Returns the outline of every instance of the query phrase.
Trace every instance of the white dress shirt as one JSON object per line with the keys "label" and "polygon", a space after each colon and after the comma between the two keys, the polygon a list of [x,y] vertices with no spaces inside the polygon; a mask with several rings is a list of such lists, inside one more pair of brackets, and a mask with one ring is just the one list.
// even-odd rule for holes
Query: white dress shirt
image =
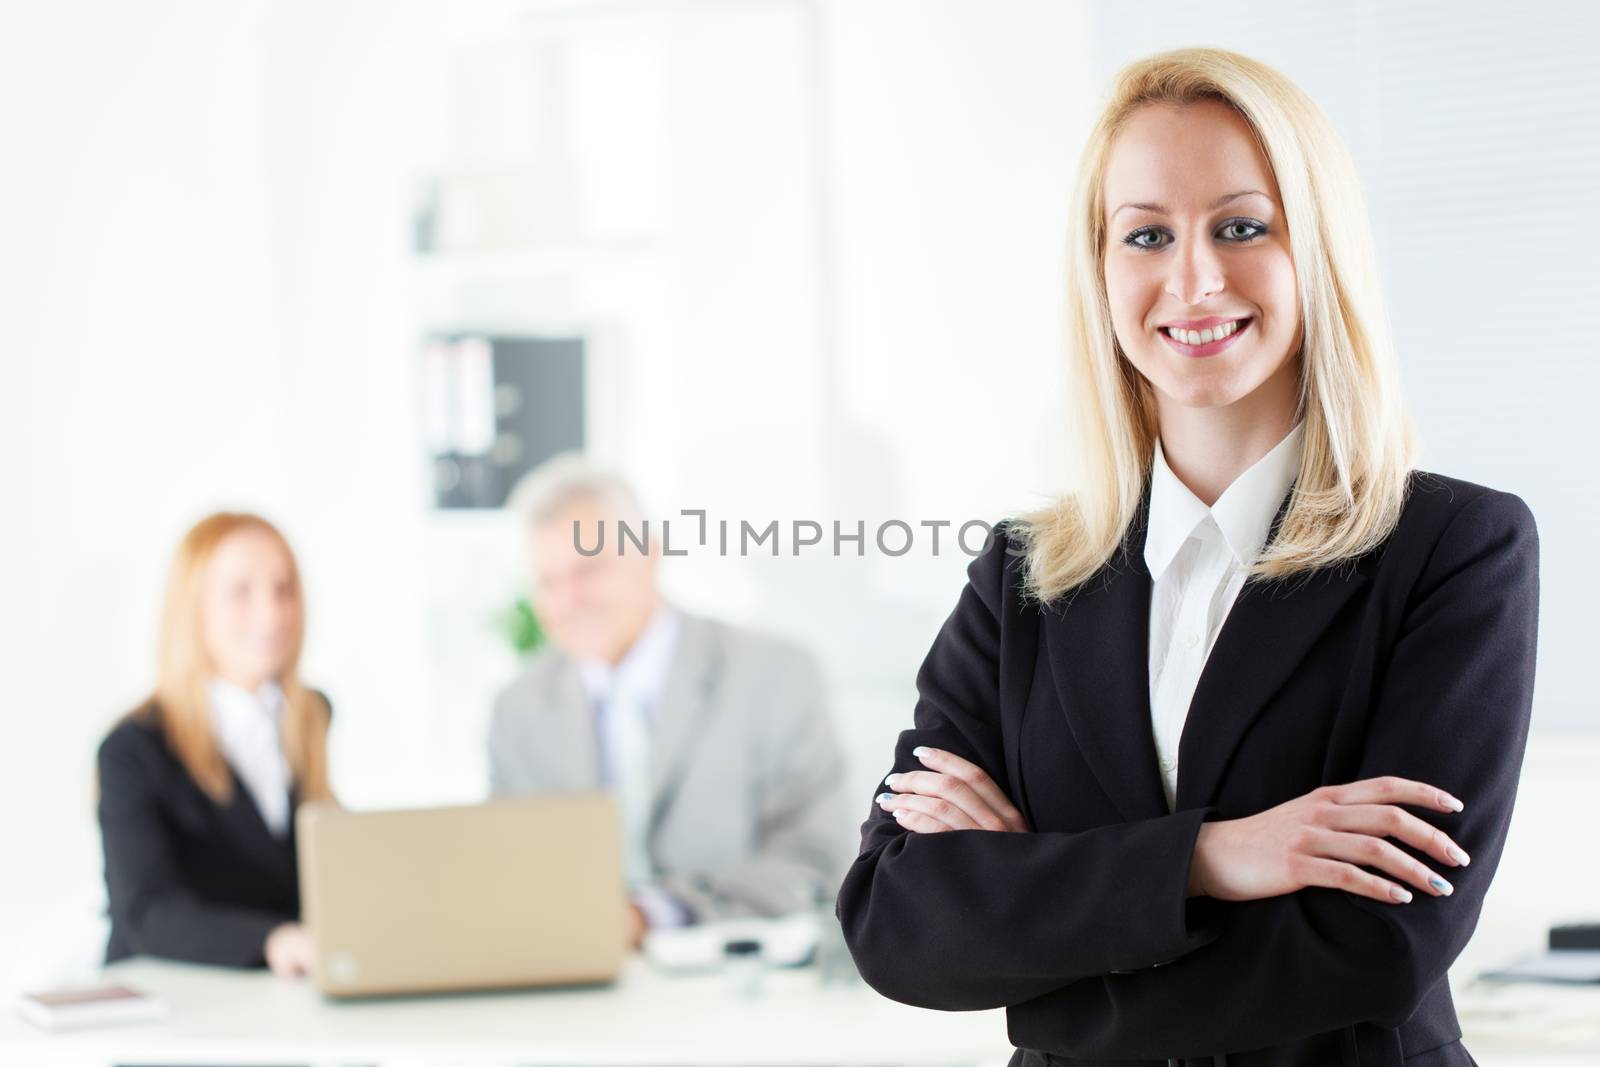
{"label": "white dress shirt", "polygon": [[653,883],[645,843],[653,784],[649,776],[649,730],[673,661],[681,620],[679,613],[663,601],[616,666],[594,658],[576,661],[595,713],[603,784],[619,796],[623,817],[625,866],[632,898],[646,914],[650,926],[682,926],[691,921],[692,915],[682,902]]}
{"label": "white dress shirt", "polygon": [[1269,452],[1235,479],[1209,509],[1170,470],[1158,439],[1153,460],[1148,532],[1143,557],[1152,579],[1149,638],[1149,683],[1153,734],[1169,811],[1175,809],[1180,739],[1192,698],[1208,655],[1247,576],[1247,569],[1264,545],[1273,520],[1300,469],[1304,424],[1302,419]]}
{"label": "white dress shirt", "polygon": [[281,718],[285,700],[283,692],[276,682],[268,679],[253,692],[219,678],[211,678],[206,685],[212,725],[223,757],[238,775],[270,831],[279,838],[286,836],[289,827],[291,774],[281,741]]}

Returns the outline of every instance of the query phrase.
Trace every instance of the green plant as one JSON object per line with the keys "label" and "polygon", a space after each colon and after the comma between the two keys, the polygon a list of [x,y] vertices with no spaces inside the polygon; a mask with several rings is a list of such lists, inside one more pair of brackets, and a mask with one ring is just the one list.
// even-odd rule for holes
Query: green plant
{"label": "green plant", "polygon": [[519,596],[511,606],[500,614],[499,627],[519,655],[531,654],[545,643],[546,638],[530,600],[525,596]]}

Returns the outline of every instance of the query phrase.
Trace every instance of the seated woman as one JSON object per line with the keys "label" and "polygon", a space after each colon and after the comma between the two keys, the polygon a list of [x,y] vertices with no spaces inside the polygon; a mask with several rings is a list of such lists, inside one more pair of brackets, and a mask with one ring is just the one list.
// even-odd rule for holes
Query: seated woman
{"label": "seated woman", "polygon": [[181,541],[171,568],[162,617],[156,692],[112,729],[98,749],[99,809],[111,919],[106,962],[138,954],[235,967],[268,966],[281,975],[304,974],[311,961],[310,939],[300,924],[293,813],[301,801],[331,798],[326,777],[326,733],[331,709],[323,695],[304,686],[296,675],[304,628],[304,607],[297,567],[286,541],[274,526],[253,514],[218,513],[198,522]]}

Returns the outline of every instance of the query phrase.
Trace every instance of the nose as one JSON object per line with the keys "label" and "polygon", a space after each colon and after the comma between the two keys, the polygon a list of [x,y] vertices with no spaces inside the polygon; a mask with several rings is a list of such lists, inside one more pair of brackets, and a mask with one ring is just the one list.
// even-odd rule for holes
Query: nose
{"label": "nose", "polygon": [[266,596],[258,600],[255,610],[252,614],[252,620],[259,632],[274,632],[287,625],[294,610],[293,604],[275,596]]}
{"label": "nose", "polygon": [[1205,240],[1181,241],[1169,261],[1171,265],[1166,283],[1166,292],[1184,303],[1198,304],[1222,290],[1225,284],[1221,263],[1215,249]]}

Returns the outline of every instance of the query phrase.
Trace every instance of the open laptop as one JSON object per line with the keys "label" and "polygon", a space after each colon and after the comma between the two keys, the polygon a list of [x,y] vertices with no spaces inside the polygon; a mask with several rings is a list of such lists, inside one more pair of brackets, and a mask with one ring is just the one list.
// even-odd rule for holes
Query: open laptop
{"label": "open laptop", "polygon": [[583,792],[495,801],[474,806],[354,813],[323,802],[304,805],[297,813],[296,830],[303,919],[315,943],[314,982],[333,997],[600,982],[615,979],[624,958],[626,937],[619,815],[614,799],[607,793]]}

